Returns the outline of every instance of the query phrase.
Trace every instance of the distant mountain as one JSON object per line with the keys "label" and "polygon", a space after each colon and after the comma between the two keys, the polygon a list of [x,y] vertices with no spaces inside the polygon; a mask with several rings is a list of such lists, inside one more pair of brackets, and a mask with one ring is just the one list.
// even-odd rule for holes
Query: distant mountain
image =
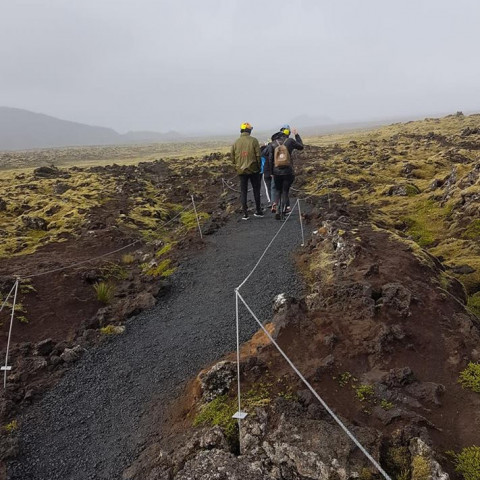
{"label": "distant mountain", "polygon": [[94,126],[63,120],[46,115],[15,108],[5,107],[0,107],[0,150],[17,150],[39,148],[74,146],[101,145],[129,143],[137,143],[171,141],[181,139],[181,135],[175,132],[169,132],[164,134],[156,132],[132,132],[122,135],[110,128]]}

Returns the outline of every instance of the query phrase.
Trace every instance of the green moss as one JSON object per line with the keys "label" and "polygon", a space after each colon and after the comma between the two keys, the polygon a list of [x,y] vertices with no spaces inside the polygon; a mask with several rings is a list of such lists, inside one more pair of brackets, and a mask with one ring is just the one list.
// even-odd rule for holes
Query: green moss
{"label": "green moss", "polygon": [[480,447],[478,446],[465,447],[459,454],[452,453],[454,460],[455,466],[455,470],[462,474],[465,480],[480,480]]}
{"label": "green moss", "polygon": [[394,404],[393,403],[386,400],[387,399],[382,399],[380,403],[381,408],[387,411],[392,409],[394,406]]}
{"label": "green moss", "polygon": [[13,420],[7,424],[3,426],[3,429],[7,434],[11,434],[18,430],[18,424],[17,420]]}
{"label": "green moss", "polygon": [[[182,213],[180,217],[182,224],[189,229],[198,227],[197,226],[197,218],[194,211],[188,211],[183,213]],[[201,221],[209,218],[208,214],[204,212],[197,212],[198,214],[199,221]]]}
{"label": "green moss", "polygon": [[476,240],[480,238],[480,220],[475,219],[467,227],[464,232],[461,238]]}
{"label": "green moss", "polygon": [[467,306],[470,311],[475,315],[479,317],[480,317],[480,292],[478,292],[473,295],[469,296],[468,297]]}
{"label": "green moss", "polygon": [[163,247],[163,248],[159,250],[156,254],[157,257],[159,257],[167,253],[172,249],[173,245],[172,243],[166,243]]}
{"label": "green moss", "polygon": [[147,264],[143,264],[141,265],[143,273],[150,276],[155,277],[167,277],[171,275],[176,271],[176,267],[170,268],[171,260],[169,259],[165,259],[155,266],[150,266]]}
{"label": "green moss", "polygon": [[478,393],[480,393],[480,364],[476,363],[470,362],[467,367],[460,373],[459,378],[459,382],[463,388],[466,388]]}
{"label": "green moss", "polygon": [[237,421],[233,418],[232,418],[237,409],[237,405],[235,399],[231,399],[227,395],[223,395],[216,398],[203,406],[195,418],[193,424],[197,426],[201,425],[220,426],[224,432],[227,438],[230,442],[234,441],[238,433]]}
{"label": "green moss", "polygon": [[412,462],[412,471],[411,480],[430,480],[432,475],[430,462],[424,457],[419,455],[413,457]]}

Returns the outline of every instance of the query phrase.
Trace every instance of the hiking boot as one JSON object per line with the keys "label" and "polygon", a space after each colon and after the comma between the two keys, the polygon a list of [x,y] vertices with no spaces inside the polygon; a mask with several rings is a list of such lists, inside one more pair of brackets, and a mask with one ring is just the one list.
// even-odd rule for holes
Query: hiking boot
{"label": "hiking boot", "polygon": [[285,211],[287,212],[285,213],[290,213],[291,211],[291,207],[289,206],[287,206]]}
{"label": "hiking boot", "polygon": [[242,220],[248,220],[249,218],[248,214],[246,213],[245,213],[242,218]]}
{"label": "hiking boot", "polygon": [[276,213],[277,209],[277,207],[276,203],[273,203],[271,208],[271,212],[274,213]]}
{"label": "hiking boot", "polygon": [[264,217],[264,213],[261,211],[256,211],[254,214],[255,217]]}

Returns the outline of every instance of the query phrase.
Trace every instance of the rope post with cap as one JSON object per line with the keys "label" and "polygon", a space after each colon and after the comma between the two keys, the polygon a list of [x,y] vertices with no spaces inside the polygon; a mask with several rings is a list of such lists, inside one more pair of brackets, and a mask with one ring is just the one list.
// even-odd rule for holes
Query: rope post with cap
{"label": "rope post with cap", "polygon": [[300,201],[300,199],[297,200],[299,214],[299,218],[301,230],[302,240],[301,246],[303,247],[305,244],[304,231],[302,217]]}
{"label": "rope post with cap", "polygon": [[236,316],[236,333],[237,355],[237,389],[238,407],[238,411],[231,417],[237,420],[238,424],[239,440],[239,452],[241,455],[241,420],[245,419],[247,415],[247,412],[242,412],[241,407],[241,398],[240,359],[240,346],[239,323],[239,295],[238,288],[234,290],[235,294]]}
{"label": "rope post with cap", "polygon": [[[11,370],[12,367],[8,365],[9,350],[11,338],[13,323],[16,303],[20,278],[18,276],[13,287],[9,295],[9,297],[14,289],[14,299],[13,301],[11,315],[9,331],[7,344],[5,360],[5,365],[0,368],[4,371],[4,389],[6,389],[7,377],[7,372]],[[6,300],[5,303],[6,305]]]}
{"label": "rope post with cap", "polygon": [[195,203],[193,194],[191,196],[192,202],[196,218],[199,231],[200,235],[200,237],[203,241],[203,236],[202,231],[200,225],[199,218],[197,212]]}

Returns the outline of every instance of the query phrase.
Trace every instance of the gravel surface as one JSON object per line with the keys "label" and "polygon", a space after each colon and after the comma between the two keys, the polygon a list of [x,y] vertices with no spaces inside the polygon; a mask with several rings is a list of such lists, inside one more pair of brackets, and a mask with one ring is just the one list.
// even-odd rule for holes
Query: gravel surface
{"label": "gravel surface", "polygon": [[[235,305],[234,288],[240,284],[253,267],[281,224],[269,212],[262,218],[251,217],[248,221],[233,220],[215,234],[205,238],[206,248],[198,255],[182,264],[174,275],[172,292],[155,307],[128,321],[126,333],[113,338],[98,348],[90,350],[40,402],[34,406],[22,420],[20,454],[8,467],[8,478],[12,480],[56,480],[119,479],[123,469],[131,463],[152,433],[152,424],[148,422],[149,405],[175,398],[182,386],[200,370],[235,348]],[[292,253],[301,241],[298,216],[295,212],[284,227],[256,271],[240,293],[261,320],[270,320],[273,296],[283,292],[298,296],[303,286],[293,268]],[[257,329],[253,318],[241,307],[241,341],[248,340]]]}

